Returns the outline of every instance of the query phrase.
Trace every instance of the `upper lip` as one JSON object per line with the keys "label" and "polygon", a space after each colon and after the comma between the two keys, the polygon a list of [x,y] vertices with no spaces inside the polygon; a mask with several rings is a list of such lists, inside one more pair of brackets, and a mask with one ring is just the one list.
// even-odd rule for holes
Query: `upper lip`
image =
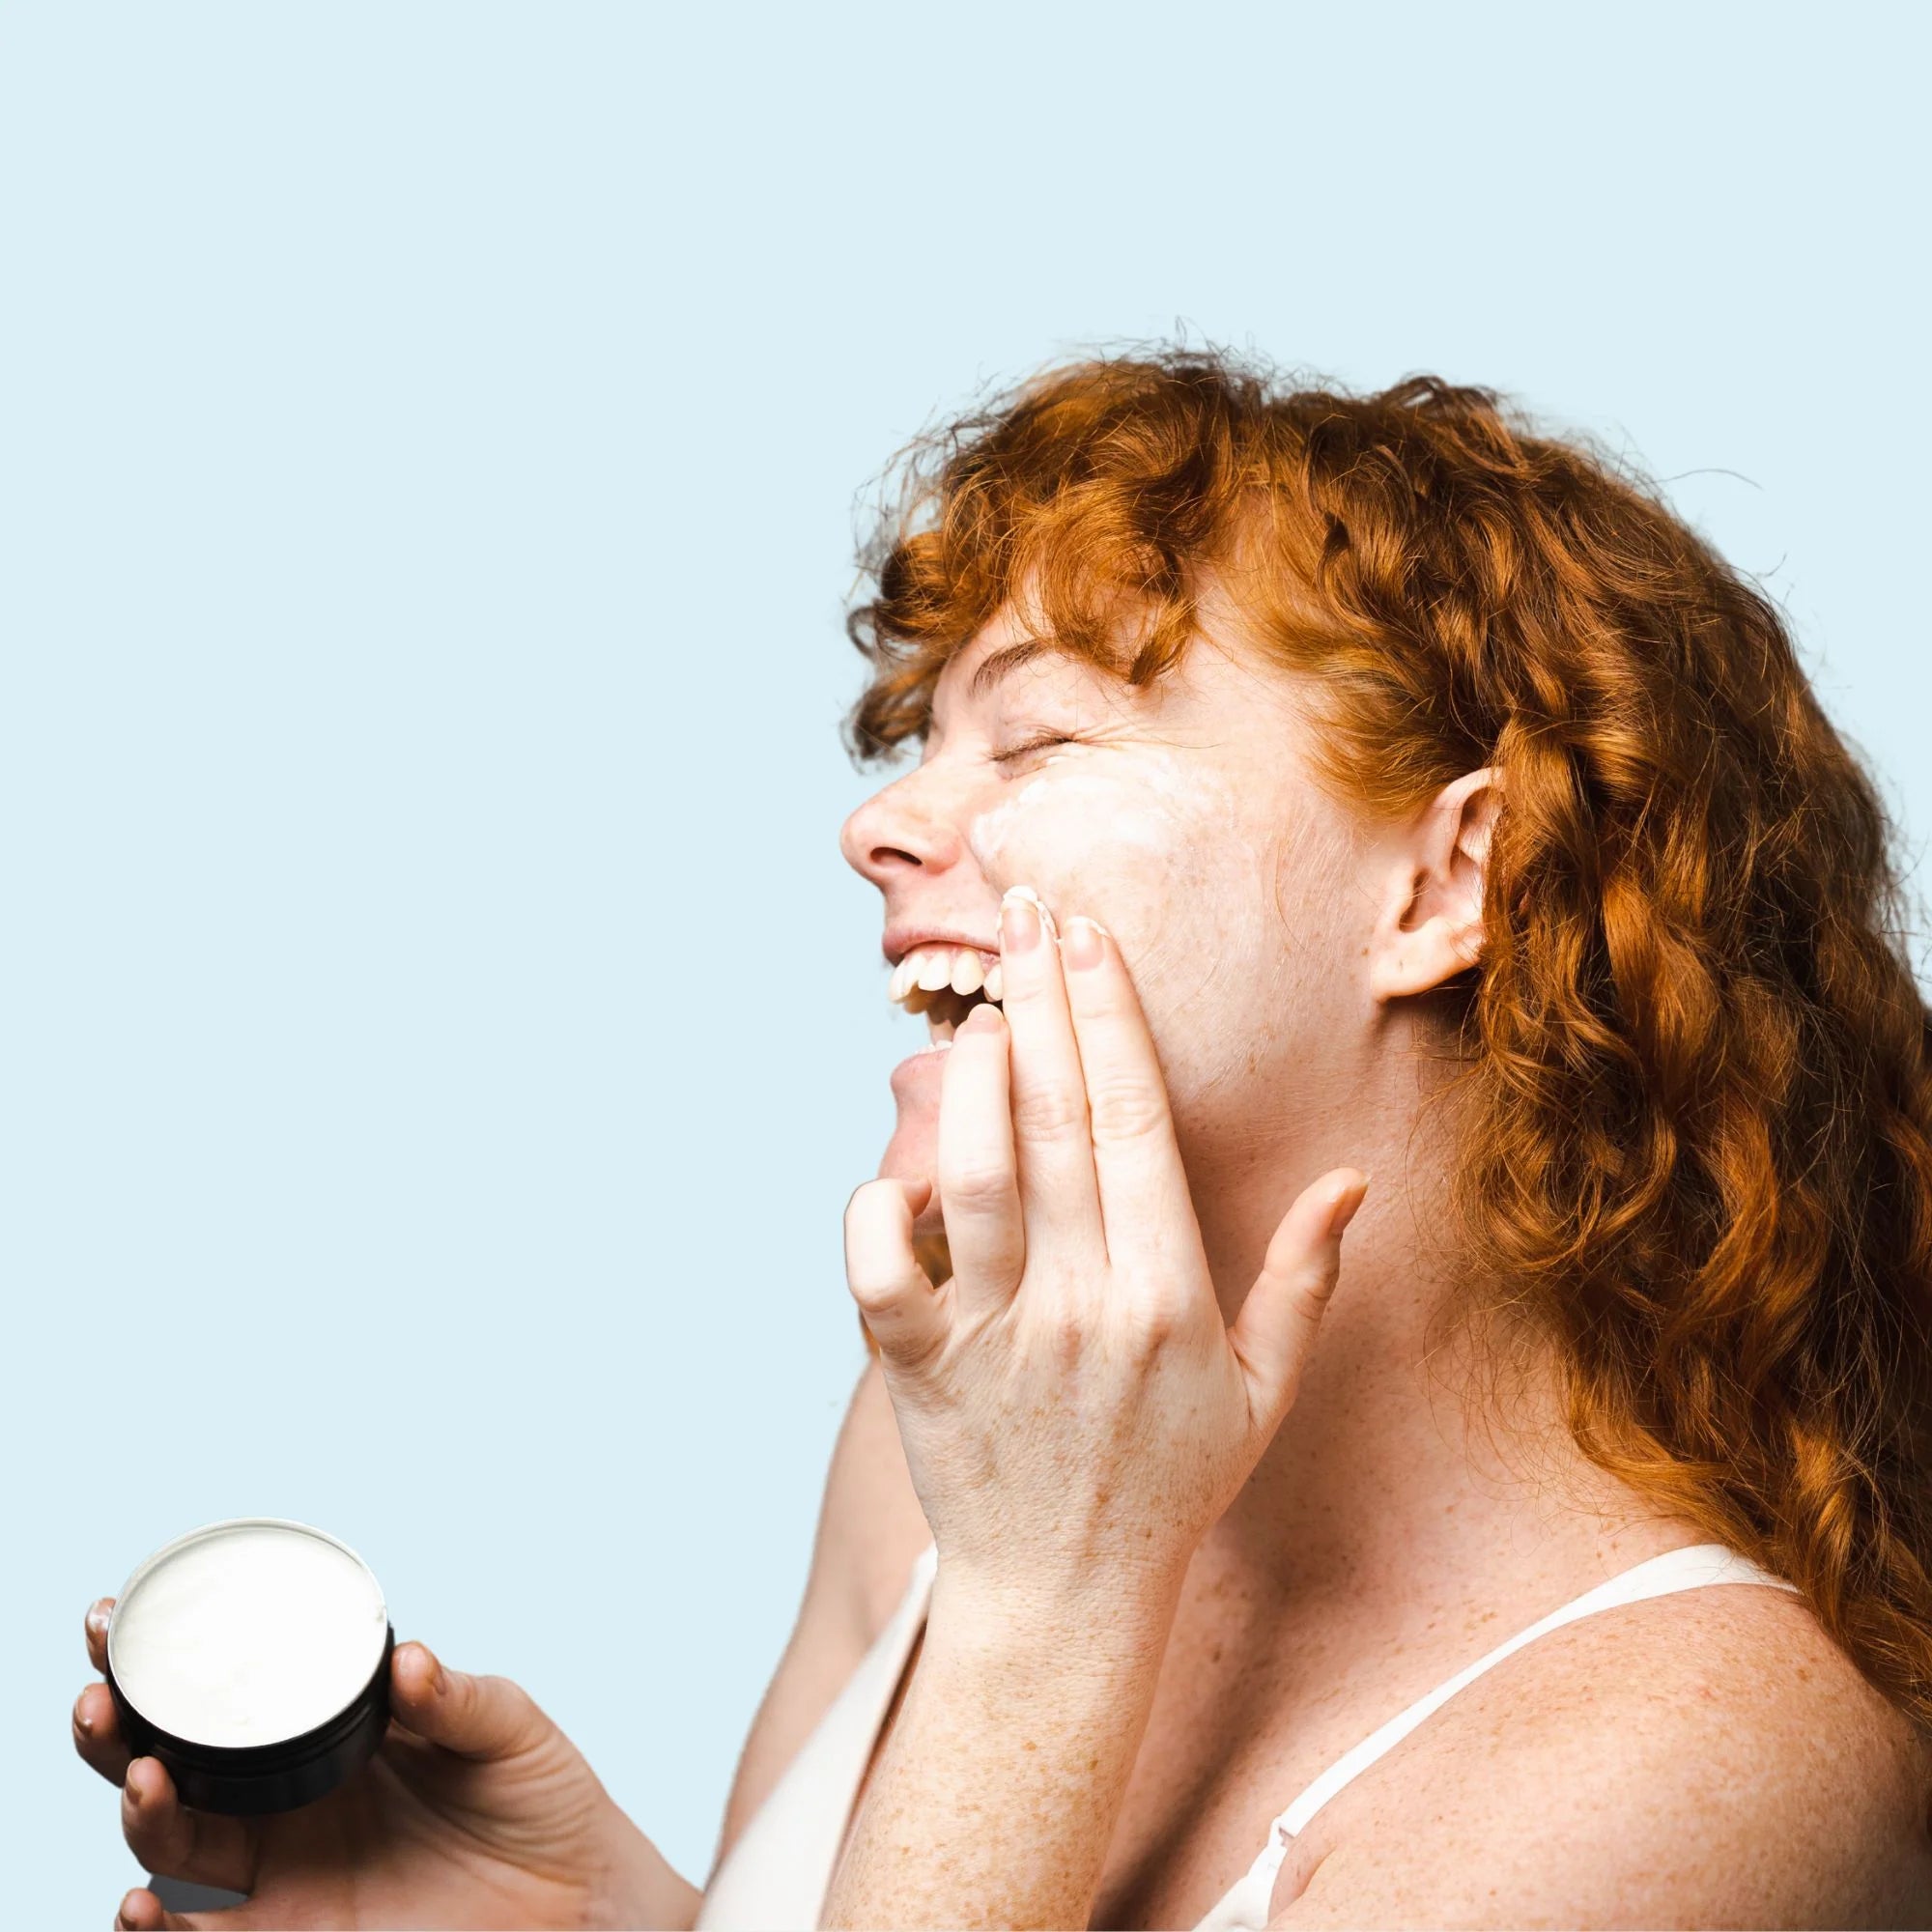
{"label": "upper lip", "polygon": [[882,950],[889,966],[895,967],[911,950],[922,945],[951,945],[972,949],[996,960],[1000,955],[999,946],[957,931],[935,928],[905,926],[888,926],[883,937]]}

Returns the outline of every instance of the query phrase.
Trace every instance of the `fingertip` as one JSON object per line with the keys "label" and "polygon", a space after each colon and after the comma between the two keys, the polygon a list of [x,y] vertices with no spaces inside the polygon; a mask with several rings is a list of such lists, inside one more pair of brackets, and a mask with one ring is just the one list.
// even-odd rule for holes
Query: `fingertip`
{"label": "fingertip", "polygon": [[160,1759],[151,1756],[131,1757],[122,1778],[124,1795],[130,1809],[154,1811],[164,1806],[175,1798],[175,1789],[169,1770]]}
{"label": "fingertip", "polygon": [[163,1910],[157,1896],[146,1888],[133,1888],[126,1893],[117,1910],[115,1920],[116,1932],[153,1932],[163,1924]]}
{"label": "fingertip", "polygon": [[428,1646],[419,1640],[411,1640],[397,1647],[392,1659],[392,1679],[394,1688],[402,1692],[407,1701],[419,1704],[432,1700],[446,1688],[447,1677],[442,1665]]}
{"label": "fingertip", "polygon": [[114,1600],[110,1598],[101,1598],[90,1605],[84,1614],[84,1645],[90,1662],[97,1669],[105,1669],[109,1626]]}

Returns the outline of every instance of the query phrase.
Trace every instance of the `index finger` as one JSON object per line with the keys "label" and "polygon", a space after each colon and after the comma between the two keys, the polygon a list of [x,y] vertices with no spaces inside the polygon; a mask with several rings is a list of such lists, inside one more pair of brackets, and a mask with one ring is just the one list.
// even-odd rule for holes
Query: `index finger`
{"label": "index finger", "polygon": [[1028,1258],[1060,1243],[1065,1252],[1091,1257],[1101,1248],[1100,1217],[1079,1050],[1069,1021],[1067,999],[1055,924],[1037,894],[1024,886],[1009,888],[1002,900],[1000,924],[1003,980],[1003,1015],[1009,1030],[1009,1086],[1012,1138]]}
{"label": "index finger", "polygon": [[1088,918],[1069,919],[1062,946],[1068,1003],[1085,1080],[1103,1230],[1110,1261],[1162,1265],[1181,1259],[1171,1252],[1178,1231],[1195,1228],[1191,1200],[1174,1128],[1165,1081],[1140,1004],[1117,944],[1105,928]]}
{"label": "index finger", "polygon": [[71,1738],[77,1754],[99,1776],[118,1786],[125,1780],[131,1754],[120,1731],[119,1718],[106,1685],[97,1682],[84,1687],[76,1698],[71,1714]]}

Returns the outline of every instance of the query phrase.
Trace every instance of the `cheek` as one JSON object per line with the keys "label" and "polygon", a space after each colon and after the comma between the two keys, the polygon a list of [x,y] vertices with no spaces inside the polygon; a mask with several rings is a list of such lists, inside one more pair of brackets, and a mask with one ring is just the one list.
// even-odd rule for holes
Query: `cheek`
{"label": "cheek", "polygon": [[1033,884],[1058,913],[1088,912],[1108,927],[1120,943],[1170,1078],[1177,1089],[1222,1077],[1246,1052],[1259,981],[1272,980],[1280,944],[1264,840],[1239,819],[1235,794],[1210,774],[1191,769],[1183,778],[1162,764],[1138,765],[1124,781],[1084,771],[1043,772],[969,824],[965,838],[983,873],[994,885]]}
{"label": "cheek", "polygon": [[1027,781],[1009,798],[969,821],[964,838],[984,877],[999,889],[1024,883],[1037,889],[1059,917],[1084,912],[1097,919],[1126,944],[1148,929],[1147,910],[1166,903],[1175,880],[1183,874],[1194,837],[1185,822],[1150,790],[1091,773],[1048,770]]}

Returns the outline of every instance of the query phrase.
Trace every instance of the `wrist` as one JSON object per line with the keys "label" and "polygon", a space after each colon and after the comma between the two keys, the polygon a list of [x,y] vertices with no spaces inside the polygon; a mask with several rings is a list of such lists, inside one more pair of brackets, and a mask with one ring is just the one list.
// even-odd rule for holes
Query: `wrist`
{"label": "wrist", "polygon": [[652,1932],[690,1932],[702,1900],[702,1892],[675,1872],[649,1838],[611,1801],[600,1860],[590,1886],[583,1921],[587,1932],[627,1932],[627,1928],[652,1928]]}
{"label": "wrist", "polygon": [[1075,1575],[1038,1569],[1025,1576],[942,1555],[934,1578],[925,1643],[928,1655],[936,1645],[957,1658],[1012,1675],[1036,1666],[1052,1673],[1107,1680],[1161,1658],[1178,1606],[1186,1565],[1121,1565]]}

